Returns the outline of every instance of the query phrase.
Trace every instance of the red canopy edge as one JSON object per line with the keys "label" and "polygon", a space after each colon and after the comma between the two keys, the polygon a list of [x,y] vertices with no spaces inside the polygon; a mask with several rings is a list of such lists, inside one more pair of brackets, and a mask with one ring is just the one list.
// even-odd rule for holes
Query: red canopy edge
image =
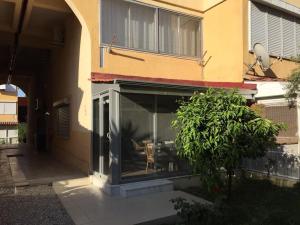
{"label": "red canopy edge", "polygon": [[202,81],[190,80],[176,79],[160,78],[148,77],[134,76],[117,74],[101,73],[92,72],[91,77],[91,81],[97,83],[105,83],[112,82],[115,80],[122,80],[135,81],[153,83],[162,84],[179,85],[184,86],[205,87],[210,88],[208,87],[219,88],[234,88],[241,89],[256,90],[256,84],[251,84],[240,82],[220,82]]}

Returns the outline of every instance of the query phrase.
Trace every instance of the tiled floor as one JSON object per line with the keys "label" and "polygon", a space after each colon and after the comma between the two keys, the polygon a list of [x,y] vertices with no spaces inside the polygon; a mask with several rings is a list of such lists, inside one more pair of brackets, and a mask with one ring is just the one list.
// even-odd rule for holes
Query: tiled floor
{"label": "tiled floor", "polygon": [[[20,183],[36,184],[45,183],[50,183],[54,181],[75,178],[84,177],[85,175],[78,170],[72,167],[66,165],[57,160],[50,155],[52,154],[43,153],[39,153],[33,150],[29,146],[25,145],[21,145],[17,148],[13,148],[0,150],[0,160],[6,161],[6,166],[1,167],[0,171],[0,175],[3,174],[10,173],[10,180],[17,184]],[[0,176],[0,181],[4,182],[4,175],[2,180]]]}
{"label": "tiled floor", "polygon": [[95,186],[89,185],[71,184],[67,182],[56,182],[54,185],[54,190],[58,195],[69,214],[77,225],[131,225],[144,222],[175,215],[176,213],[170,200],[178,197],[182,197],[191,200],[205,202],[205,201],[196,197],[180,191],[164,192],[128,198],[116,197],[110,197],[100,191]]}

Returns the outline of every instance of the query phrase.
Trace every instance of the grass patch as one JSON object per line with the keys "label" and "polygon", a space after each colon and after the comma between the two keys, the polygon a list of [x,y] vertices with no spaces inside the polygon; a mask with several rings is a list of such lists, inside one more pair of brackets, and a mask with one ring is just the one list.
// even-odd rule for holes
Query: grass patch
{"label": "grass patch", "polygon": [[[227,200],[225,204],[227,209],[224,213],[229,218],[230,224],[227,225],[300,225],[300,186],[296,185],[292,188],[275,186],[268,180],[247,179],[235,184],[235,186],[230,200]],[[222,193],[216,194],[211,194],[204,190],[193,188],[184,190],[194,195],[201,197],[210,201],[215,201],[221,197]],[[202,224],[200,220],[198,224]]]}

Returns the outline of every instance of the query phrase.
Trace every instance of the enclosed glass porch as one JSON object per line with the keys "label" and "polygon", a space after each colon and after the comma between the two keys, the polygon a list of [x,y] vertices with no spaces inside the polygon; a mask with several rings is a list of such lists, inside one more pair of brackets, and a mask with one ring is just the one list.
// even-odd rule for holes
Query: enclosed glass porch
{"label": "enclosed glass porch", "polygon": [[118,184],[126,182],[166,177],[184,175],[189,173],[187,162],[181,159],[177,156],[175,145],[176,131],[171,125],[172,121],[175,117],[175,113],[179,105],[179,101],[183,100],[192,94],[191,92],[161,92],[155,89],[150,90],[129,89],[121,87],[117,85],[110,85],[108,89],[94,95],[93,98],[93,165],[94,173],[102,177],[107,177],[110,184]]}
{"label": "enclosed glass porch", "polygon": [[[129,182],[185,175],[190,174],[190,170],[186,161],[177,156],[175,145],[176,131],[172,128],[171,123],[175,117],[175,113],[179,105],[178,101],[189,98],[196,91],[204,91],[210,86],[220,88],[239,88],[239,92],[248,99],[251,100],[256,92],[256,86],[242,83],[213,83],[198,81],[193,81],[165,79],[160,79],[154,82],[150,79],[139,77],[122,76],[105,74],[99,75],[95,74],[92,78],[96,82],[92,84],[93,100],[93,129],[92,150],[93,174],[105,180],[110,185],[116,185]],[[97,83],[98,79],[101,83]]]}

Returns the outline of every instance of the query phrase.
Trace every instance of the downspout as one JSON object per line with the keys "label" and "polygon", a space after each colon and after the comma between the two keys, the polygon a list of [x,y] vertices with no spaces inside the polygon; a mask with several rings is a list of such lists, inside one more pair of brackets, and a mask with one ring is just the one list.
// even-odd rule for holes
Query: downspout
{"label": "downspout", "polygon": [[10,84],[11,82],[12,76],[15,70],[16,64],[17,50],[18,50],[20,34],[21,34],[24,22],[24,20],[28,3],[28,0],[23,0],[21,8],[21,11],[18,25],[17,30],[14,35],[14,42],[12,48],[12,52],[10,60],[8,75],[7,84]]}

